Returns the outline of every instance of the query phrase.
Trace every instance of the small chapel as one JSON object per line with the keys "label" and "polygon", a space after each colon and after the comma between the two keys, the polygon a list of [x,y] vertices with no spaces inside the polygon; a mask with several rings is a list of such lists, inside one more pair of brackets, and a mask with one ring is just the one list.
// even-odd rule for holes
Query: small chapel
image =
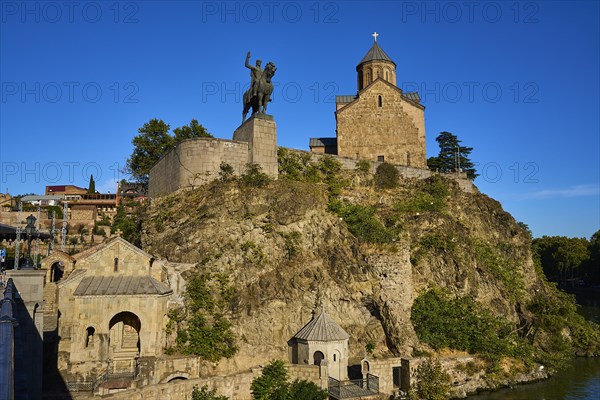
{"label": "small chapel", "polygon": [[310,138],[309,145],[312,153],[331,154],[341,157],[371,161],[386,162],[393,164],[418,168],[426,168],[426,153],[424,112],[425,108],[420,102],[420,95],[416,92],[405,92],[396,86],[397,78],[396,64],[377,43],[378,33],[373,33],[374,43],[356,67],[357,75],[357,95],[348,95],[336,96],[336,138]]}

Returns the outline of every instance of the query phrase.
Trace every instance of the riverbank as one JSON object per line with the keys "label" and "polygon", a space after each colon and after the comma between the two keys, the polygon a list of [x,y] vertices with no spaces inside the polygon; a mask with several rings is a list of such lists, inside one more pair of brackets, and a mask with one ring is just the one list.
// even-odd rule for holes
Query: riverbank
{"label": "riverbank", "polygon": [[[505,385],[505,389],[492,392],[484,392],[469,396],[469,400],[560,400],[564,399],[575,400],[595,400],[600,398],[600,358],[577,357],[571,360],[567,367],[547,379],[537,380],[535,378],[521,385],[515,386],[516,382]],[[577,297],[578,312],[588,320],[600,323],[600,291],[596,288],[582,288],[572,292]]]}
{"label": "riverbank", "polygon": [[492,392],[483,392],[469,397],[469,400],[559,400],[567,399],[572,400],[595,400],[600,398],[600,358],[578,358],[572,360],[568,367],[558,373],[547,379],[539,381],[507,388]]}
{"label": "riverbank", "polygon": [[486,371],[486,362],[470,356],[468,359],[456,359],[452,362],[448,360],[442,362],[449,372],[451,377],[451,381],[450,398],[457,399],[464,398],[485,391],[494,391],[518,385],[531,383],[546,379],[550,376],[544,366],[536,365],[533,369],[526,371],[524,365],[518,361],[506,359],[502,361],[497,371],[491,372]]}

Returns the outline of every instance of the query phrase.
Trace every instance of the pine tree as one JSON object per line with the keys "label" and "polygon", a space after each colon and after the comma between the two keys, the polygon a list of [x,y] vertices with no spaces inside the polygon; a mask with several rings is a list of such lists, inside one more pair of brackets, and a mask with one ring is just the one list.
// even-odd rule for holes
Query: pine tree
{"label": "pine tree", "polygon": [[90,194],[95,194],[96,192],[95,186],[95,182],[92,174],[90,177],[89,186],[88,184],[88,189],[87,193]]}
{"label": "pine tree", "polygon": [[461,142],[456,136],[449,132],[444,131],[440,133],[436,139],[440,147],[440,151],[438,157],[431,157],[427,160],[427,164],[430,169],[434,171],[447,173],[460,171],[466,173],[468,178],[472,180],[479,176],[476,172],[474,164],[469,157],[473,149],[472,147],[459,146]]}

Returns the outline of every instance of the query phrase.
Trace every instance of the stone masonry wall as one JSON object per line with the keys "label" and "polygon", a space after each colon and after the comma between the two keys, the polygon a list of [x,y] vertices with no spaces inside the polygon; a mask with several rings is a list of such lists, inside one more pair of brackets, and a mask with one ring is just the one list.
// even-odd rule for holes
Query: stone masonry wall
{"label": "stone masonry wall", "polygon": [[[355,170],[358,159],[337,156],[320,154],[302,150],[294,149],[288,149],[290,152],[311,154],[311,160],[315,161],[325,156],[335,157],[342,165],[342,170]],[[395,165],[401,177],[406,178],[426,179],[436,173],[431,171],[428,169],[418,168],[400,165]],[[472,181],[468,179],[464,173],[458,177],[455,173],[444,174],[438,173],[439,174],[456,181],[461,189],[466,192],[471,193],[477,190]],[[383,162],[365,160],[370,164],[370,173],[374,174],[377,168]]]}
{"label": "stone masonry wall", "polygon": [[[380,80],[360,93],[358,100],[346,107],[337,111],[337,134],[338,156],[368,160],[377,160],[377,156],[384,156],[386,161],[393,164],[409,166],[426,169],[425,141],[424,110],[403,98],[398,90],[392,87],[386,82]],[[379,95],[382,99],[382,106],[379,107]]]}
{"label": "stone masonry wall", "polygon": [[277,178],[278,174],[277,148],[276,141],[276,125],[271,116],[262,114],[256,114],[241,125],[234,133],[234,140],[248,143],[249,147],[248,162],[258,164],[262,167],[263,172],[273,178]]}
{"label": "stone masonry wall", "polygon": [[218,177],[221,162],[226,162],[234,168],[234,173],[239,174],[243,172],[248,161],[248,143],[212,138],[197,138],[183,141],[163,157],[150,171],[149,190],[150,198],[173,192],[181,188],[200,185],[208,182]]}
{"label": "stone masonry wall", "polygon": [[[252,397],[250,388],[252,381],[262,373],[262,368],[256,367],[247,372],[226,376],[216,376],[185,380],[179,380],[161,384],[142,387],[134,390],[129,390],[124,392],[104,395],[102,399],[119,400],[183,400],[190,399],[194,386],[201,387],[206,384],[210,389],[215,388],[218,394],[226,396],[233,400],[250,400]],[[319,366],[309,366],[287,365],[290,381],[297,379],[304,379],[313,382],[321,388],[324,382],[326,386],[326,380],[320,380]]]}

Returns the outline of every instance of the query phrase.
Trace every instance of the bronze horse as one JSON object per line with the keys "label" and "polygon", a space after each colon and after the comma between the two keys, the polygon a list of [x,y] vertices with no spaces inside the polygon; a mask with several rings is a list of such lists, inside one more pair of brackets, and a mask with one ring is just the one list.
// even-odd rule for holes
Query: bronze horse
{"label": "bronze horse", "polygon": [[276,69],[275,65],[270,61],[266,66],[260,78],[256,81],[257,88],[255,96],[252,96],[252,87],[245,92],[243,96],[243,101],[244,105],[242,122],[244,122],[250,108],[252,108],[252,115],[259,113],[263,114],[266,113],[268,104],[271,100],[271,95],[273,91],[273,84],[271,83],[271,79],[275,73]]}

